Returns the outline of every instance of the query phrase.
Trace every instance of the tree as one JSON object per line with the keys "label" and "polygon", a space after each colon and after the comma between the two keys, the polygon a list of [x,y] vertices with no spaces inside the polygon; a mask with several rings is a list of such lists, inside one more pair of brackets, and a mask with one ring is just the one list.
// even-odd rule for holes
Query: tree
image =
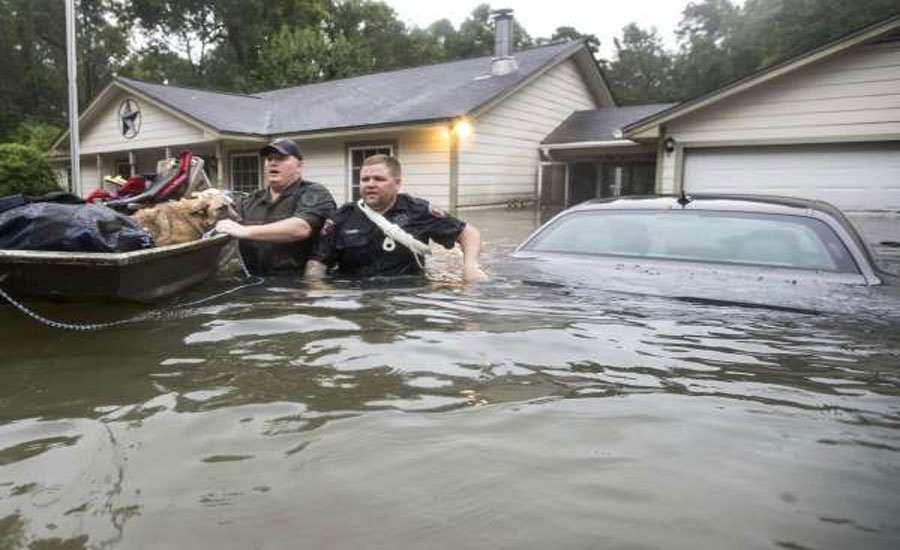
{"label": "tree", "polygon": [[31,147],[15,143],[1,143],[0,148],[0,196],[5,196],[20,193],[27,195],[42,195],[48,192],[60,190],[55,174],[49,162],[43,153]]}
{"label": "tree", "polygon": [[[560,26],[555,29],[548,42],[565,41],[571,41],[583,39],[587,47],[594,57],[596,58],[598,54],[600,44],[600,40],[593,34],[583,34],[571,26]],[[543,43],[544,39],[538,39],[537,43]]]}
{"label": "tree", "polygon": [[681,46],[680,53],[675,59],[673,72],[674,86],[682,97],[692,97],[719,87],[738,76],[733,47],[733,37],[740,18],[740,9],[729,0],[703,0],[700,4],[690,3],[683,12],[683,18],[675,31]]}
{"label": "tree", "polygon": [[607,75],[614,94],[622,104],[634,104],[672,101],[677,95],[672,85],[671,71],[673,63],[672,55],[666,51],[655,28],[648,31],[642,29],[634,22],[623,28],[622,38],[613,39],[617,57],[608,65]]}

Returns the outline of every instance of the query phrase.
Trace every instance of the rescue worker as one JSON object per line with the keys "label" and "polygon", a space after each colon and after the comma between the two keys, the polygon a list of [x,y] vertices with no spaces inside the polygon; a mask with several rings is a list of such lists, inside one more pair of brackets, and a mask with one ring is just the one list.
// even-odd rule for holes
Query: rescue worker
{"label": "rescue worker", "polygon": [[449,249],[459,242],[463,255],[462,277],[467,282],[483,281],[487,277],[479,267],[480,235],[476,228],[431,206],[428,201],[399,192],[401,181],[401,165],[396,158],[384,155],[373,155],[364,160],[360,173],[361,204],[354,202],[345,204],[325,224],[306,267],[306,277],[313,280],[323,277],[329,269],[341,275],[365,277],[423,274],[423,262],[408,247],[389,238],[363,210],[368,209],[402,229],[425,246],[430,239]]}
{"label": "rescue worker", "polygon": [[284,138],[273,141],[261,149],[260,154],[263,158],[267,187],[253,192],[238,203],[237,209],[244,223],[239,223],[232,220],[220,220],[214,229],[238,238],[241,255],[250,273],[263,275],[302,273],[312,246],[327,219],[334,214],[336,205],[332,195],[324,185],[302,179],[303,158],[300,148],[293,140]]}

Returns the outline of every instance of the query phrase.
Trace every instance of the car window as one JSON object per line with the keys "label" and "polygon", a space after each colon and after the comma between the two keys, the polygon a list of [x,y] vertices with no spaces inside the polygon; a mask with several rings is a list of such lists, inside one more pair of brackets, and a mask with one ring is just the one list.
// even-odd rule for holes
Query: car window
{"label": "car window", "polygon": [[825,223],[814,219],[784,215],[672,210],[646,212],[624,211],[584,211],[567,214],[554,221],[523,246],[525,250],[654,258],[772,266],[840,272],[858,273],[856,264],[839,238]]}

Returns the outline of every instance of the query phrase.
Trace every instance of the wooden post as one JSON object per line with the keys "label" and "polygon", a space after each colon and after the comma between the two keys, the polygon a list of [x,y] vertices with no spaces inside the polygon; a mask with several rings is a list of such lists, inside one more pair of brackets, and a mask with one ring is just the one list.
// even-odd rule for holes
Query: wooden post
{"label": "wooden post", "polygon": [[98,153],[95,160],[96,162],[97,175],[97,179],[99,183],[99,187],[102,188],[105,186],[103,184],[104,180],[102,155]]}
{"label": "wooden post", "polygon": [[216,156],[217,164],[216,183],[216,187],[220,189],[225,189],[224,179],[225,167],[225,158],[224,160],[225,150],[222,140],[216,140]]}
{"label": "wooden post", "polygon": [[459,138],[452,124],[449,127],[450,138],[449,143],[449,210],[452,215],[456,215],[458,204],[458,190],[459,168]]}

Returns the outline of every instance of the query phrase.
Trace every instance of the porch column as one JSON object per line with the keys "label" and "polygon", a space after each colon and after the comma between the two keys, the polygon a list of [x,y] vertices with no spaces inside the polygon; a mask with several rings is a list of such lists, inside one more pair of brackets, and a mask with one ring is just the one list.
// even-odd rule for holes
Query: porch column
{"label": "porch column", "polygon": [[568,208],[570,204],[570,172],[569,168],[570,164],[567,162],[563,165],[565,166],[564,177],[564,207]]}
{"label": "porch column", "polygon": [[98,183],[99,189],[104,187],[103,183],[104,181],[102,155],[98,153],[96,156],[96,164]]}
{"label": "porch column", "polygon": [[449,128],[449,195],[449,211],[452,215],[456,215],[458,203],[459,158],[459,138],[452,125]]}
{"label": "porch column", "polygon": [[220,140],[216,140],[216,156],[217,164],[216,183],[216,187],[220,189],[225,189],[224,179],[225,167],[225,150],[223,142]]}
{"label": "porch column", "polygon": [[135,154],[133,150],[129,150],[128,155],[129,166],[130,172],[130,176],[135,176],[137,172],[136,169],[136,159]]}

